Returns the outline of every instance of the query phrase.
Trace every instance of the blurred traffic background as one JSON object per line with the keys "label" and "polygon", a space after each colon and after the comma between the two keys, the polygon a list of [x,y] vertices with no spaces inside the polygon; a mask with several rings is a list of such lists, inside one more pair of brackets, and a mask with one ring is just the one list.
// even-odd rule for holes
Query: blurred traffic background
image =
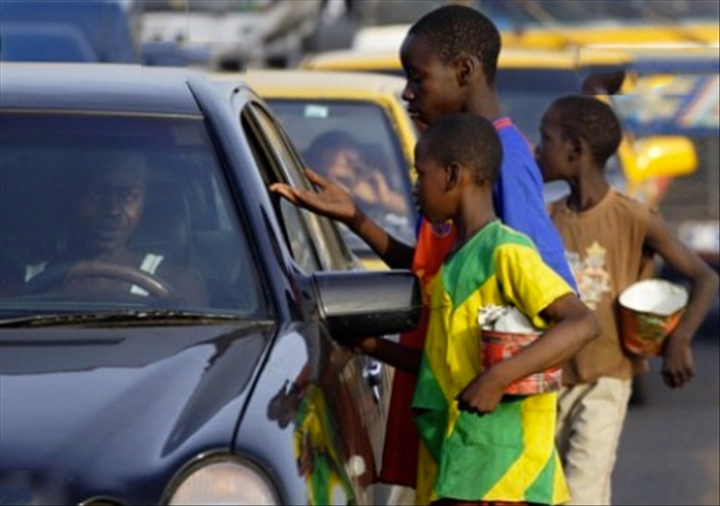
{"label": "blurred traffic background", "polygon": [[[317,155],[323,141],[331,140],[360,150],[366,175],[375,171],[369,198],[367,179],[345,182],[385,226],[411,243],[416,216],[410,193],[412,185],[412,149],[417,135],[400,99],[404,81],[397,51],[410,25],[423,14],[445,3],[461,3],[481,10],[501,29],[503,44],[497,88],[504,108],[534,143],[541,113],[555,97],[593,85],[590,75],[604,76],[604,89],[592,89],[613,105],[624,124],[625,138],[607,173],[613,184],[633,196],[658,207],[679,238],[717,269],[720,264],[720,24],[720,2],[714,0],[345,0],[1,0],[0,5],[0,60],[97,62],[189,67],[210,74],[214,80],[244,80],[268,102],[306,162],[323,171]],[[639,383],[618,460],[615,496],[617,504],[719,504],[720,391],[718,373],[718,306],[717,302],[697,339],[698,379],[679,393],[665,391],[655,371]],[[361,242],[346,230],[347,241],[369,269],[384,268]],[[566,188],[547,185],[546,199],[556,199]],[[658,275],[676,280],[674,273],[658,264]]]}

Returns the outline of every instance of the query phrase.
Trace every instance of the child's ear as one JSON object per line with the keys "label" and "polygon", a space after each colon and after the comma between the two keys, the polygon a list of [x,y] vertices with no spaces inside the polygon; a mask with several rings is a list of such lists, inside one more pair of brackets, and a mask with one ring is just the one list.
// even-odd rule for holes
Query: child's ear
{"label": "child's ear", "polygon": [[568,147],[569,145],[568,154],[568,161],[573,161],[581,157],[585,148],[581,140],[577,137],[570,137],[568,140]]}
{"label": "child's ear", "polygon": [[455,61],[456,71],[458,82],[461,86],[465,86],[471,82],[473,75],[476,70],[476,61],[469,55],[462,53]]}
{"label": "child's ear", "polygon": [[445,166],[445,190],[447,191],[451,190],[457,186],[459,181],[461,168],[457,163],[453,162]]}

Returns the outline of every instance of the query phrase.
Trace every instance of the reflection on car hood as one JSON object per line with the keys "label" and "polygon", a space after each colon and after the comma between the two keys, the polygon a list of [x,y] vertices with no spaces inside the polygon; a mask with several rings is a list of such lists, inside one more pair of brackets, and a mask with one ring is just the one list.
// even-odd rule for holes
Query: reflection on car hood
{"label": "reflection on car hood", "polygon": [[[19,470],[32,473],[34,483],[45,490],[56,489],[50,496],[64,503],[77,502],[81,495],[126,490],[132,481],[149,496],[144,499],[158,501],[153,485],[141,480],[154,480],[160,488],[171,476],[158,476],[158,470],[177,470],[167,459],[180,465],[192,455],[209,447],[228,447],[253,374],[269,340],[270,324],[242,323],[234,325],[166,328],[98,329],[59,328],[43,329],[4,329],[0,341],[0,476],[5,484],[9,475]],[[72,497],[58,491],[71,483],[74,491]],[[59,468],[68,475],[55,476]]]}

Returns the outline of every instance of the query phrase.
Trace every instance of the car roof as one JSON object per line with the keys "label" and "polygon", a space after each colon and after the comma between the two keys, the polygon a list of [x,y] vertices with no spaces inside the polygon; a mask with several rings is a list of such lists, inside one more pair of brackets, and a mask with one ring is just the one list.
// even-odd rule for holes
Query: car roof
{"label": "car roof", "polygon": [[181,68],[157,67],[145,67],[133,64],[53,63],[15,63],[5,62],[0,64],[0,95],[2,99],[0,106],[4,109],[58,110],[169,114],[201,116],[201,112],[188,84],[189,80],[202,78],[202,74]]}
{"label": "car roof", "polygon": [[299,69],[277,70],[257,70],[253,69],[243,73],[218,73],[210,75],[213,80],[226,81],[242,81],[262,95],[277,97],[306,97],[345,98],[366,99],[370,98],[391,97],[395,98],[405,85],[405,79],[400,77],[382,74],[307,70]]}

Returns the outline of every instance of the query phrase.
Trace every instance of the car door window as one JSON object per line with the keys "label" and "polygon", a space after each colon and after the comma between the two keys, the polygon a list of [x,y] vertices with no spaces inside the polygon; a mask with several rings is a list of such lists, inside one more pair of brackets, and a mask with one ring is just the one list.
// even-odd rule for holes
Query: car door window
{"label": "car door window", "polygon": [[[294,251],[294,255],[307,255],[308,250],[314,250],[318,266],[323,270],[345,268],[352,263],[352,258],[336,230],[327,220],[313,213],[301,209],[281,198],[280,206],[283,217],[289,227],[290,240],[298,251]],[[282,128],[265,109],[256,104],[249,104],[246,113],[262,130],[268,141],[267,146],[270,156],[274,159],[279,171],[275,176],[277,180],[300,188],[311,189],[307,180],[300,172],[303,168],[291,142]],[[303,237],[291,237],[299,234],[310,234]]]}
{"label": "car door window", "polygon": [[[410,176],[412,163],[405,155],[394,119],[386,103],[378,99],[348,100],[308,98],[268,98],[268,102],[273,112],[279,119],[295,145],[302,154],[305,164],[324,177],[342,185],[351,193],[363,211],[392,235],[409,244],[415,241],[414,226],[416,219]],[[370,250],[369,246],[358,236],[348,229],[343,228],[345,239],[353,250],[362,255]]]}
{"label": "car door window", "polygon": [[[287,182],[283,176],[282,161],[277,152],[275,144],[278,144],[278,136],[273,133],[272,124],[267,121],[262,121],[246,107],[241,114],[242,125],[245,130],[258,166],[265,169],[263,175],[268,185],[277,182]],[[310,273],[320,270],[321,266],[317,258],[313,239],[308,232],[299,208],[286,200],[278,197],[273,197],[276,209],[288,245],[296,263],[303,271]]]}

